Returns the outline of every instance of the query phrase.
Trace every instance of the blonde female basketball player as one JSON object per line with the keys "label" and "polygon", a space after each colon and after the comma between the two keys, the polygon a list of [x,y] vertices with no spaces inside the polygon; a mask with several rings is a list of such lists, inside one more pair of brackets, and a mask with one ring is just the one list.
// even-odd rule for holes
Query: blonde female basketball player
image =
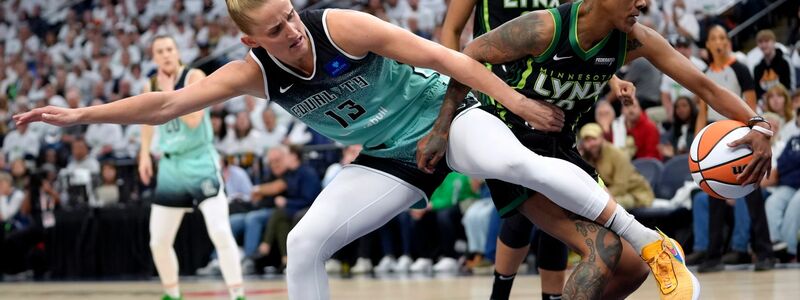
{"label": "blonde female basketball player", "polygon": [[[212,132],[208,108],[172,119],[157,127],[159,135],[158,143],[163,155],[159,161],[155,198],[151,207],[150,226],[150,246],[154,261],[165,291],[164,300],[181,299],[178,283],[178,263],[173,247],[174,239],[185,212],[196,205],[202,212],[209,235],[218,253],[221,271],[229,289],[231,299],[244,299],[238,248],[232,233],[228,216],[228,202],[223,190],[216,151],[212,144]],[[174,38],[158,35],[152,42],[151,51],[158,70],[145,87],[145,91],[174,91],[201,81],[206,77],[202,71],[185,67],[179,61],[180,56]],[[150,147],[154,127],[143,125],[141,135],[142,139],[139,158],[139,172],[141,180],[147,185],[151,181],[153,173],[150,152]]]}
{"label": "blonde female basketball player", "polygon": [[[249,94],[275,101],[315,130],[343,144],[361,144],[365,146],[358,159],[343,169],[321,193],[304,218],[289,235],[287,276],[289,295],[291,299],[324,299],[329,297],[324,262],[335,251],[355,239],[381,226],[397,214],[428,196],[447,174],[447,165],[431,166],[422,162],[429,174],[416,169],[418,155],[428,154],[428,149],[416,152],[416,144],[427,134],[446,135],[450,122],[433,124],[442,105],[448,79],[438,73],[413,66],[435,69],[487,94],[537,128],[560,128],[563,124],[563,114],[549,105],[525,98],[474,60],[364,13],[344,10],[295,11],[289,0],[227,0],[229,14],[243,32],[242,42],[253,49],[245,59],[231,62],[197,84],[175,91],[144,94],[104,105],[77,109],[44,107],[14,117],[18,124],[41,121],[61,126],[83,123],[136,123],[161,124],[174,117],[200,109],[242,94]],[[621,213],[606,191],[581,169],[566,161],[538,156],[523,146],[500,120],[481,110],[467,107],[452,124],[473,127],[482,140],[462,134],[453,136],[450,145],[459,150],[457,155],[447,155],[448,162],[462,162],[456,171],[499,179],[535,190],[576,214],[603,224],[613,219],[612,229],[629,240],[643,240],[660,245],[662,237],[638,223],[627,213]],[[620,237],[596,225],[587,240],[593,248],[592,259],[600,257],[612,271],[620,256]],[[668,253],[676,249],[664,247],[657,253],[672,264],[655,272],[661,275],[688,271],[677,256]],[[658,280],[691,297],[700,292],[696,283],[677,280],[674,276],[659,276]],[[561,226],[575,226],[561,213]],[[489,165],[471,162],[491,162],[504,159],[502,164]],[[448,106],[443,108],[447,114],[458,108]],[[602,277],[591,284],[604,285]]]}

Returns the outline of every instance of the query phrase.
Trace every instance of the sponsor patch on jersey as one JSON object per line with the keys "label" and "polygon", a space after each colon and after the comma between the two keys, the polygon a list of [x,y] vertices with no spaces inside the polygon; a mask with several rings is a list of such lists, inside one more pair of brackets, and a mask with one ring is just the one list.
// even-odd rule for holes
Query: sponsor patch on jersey
{"label": "sponsor patch on jersey", "polygon": [[595,65],[611,66],[614,62],[615,62],[616,58],[610,57],[599,57],[595,59]]}
{"label": "sponsor patch on jersey", "polygon": [[347,61],[343,56],[339,55],[332,60],[325,64],[324,68],[327,73],[331,76],[335,77],[340,75],[345,72],[350,68],[350,64]]}

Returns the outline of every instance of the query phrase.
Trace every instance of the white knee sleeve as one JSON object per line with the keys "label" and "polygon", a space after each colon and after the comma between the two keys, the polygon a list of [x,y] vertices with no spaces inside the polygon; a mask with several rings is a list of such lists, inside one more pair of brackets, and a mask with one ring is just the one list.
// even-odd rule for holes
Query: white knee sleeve
{"label": "white knee sleeve", "polygon": [[594,221],[600,215],[610,197],[605,190],[598,185],[596,181],[583,170],[571,163],[564,160],[540,156],[522,145],[505,124],[496,117],[482,110],[473,109],[459,115],[451,126],[447,160],[452,169],[471,177],[487,179],[496,179],[523,186],[541,193],[563,208]]}
{"label": "white knee sleeve", "polygon": [[237,245],[231,230],[228,212],[228,202],[222,190],[219,195],[215,197],[207,199],[201,203],[199,207],[203,214],[209,236],[213,243],[217,251],[221,270],[225,281],[228,286],[237,286],[242,284],[242,274],[238,249]]}
{"label": "white knee sleeve", "polygon": [[329,299],[327,276],[324,267],[325,260],[346,244],[382,226],[398,214],[408,208],[423,197],[418,190],[390,175],[361,166],[351,165],[344,168],[320,194],[305,215],[289,234],[287,243],[288,251],[287,282],[290,299]]}
{"label": "white knee sleeve", "polygon": [[152,256],[160,278],[164,286],[174,285],[178,283],[178,263],[176,255],[173,248],[173,243],[184,214],[186,210],[181,208],[175,208],[152,204],[149,224],[150,232],[150,245]]}

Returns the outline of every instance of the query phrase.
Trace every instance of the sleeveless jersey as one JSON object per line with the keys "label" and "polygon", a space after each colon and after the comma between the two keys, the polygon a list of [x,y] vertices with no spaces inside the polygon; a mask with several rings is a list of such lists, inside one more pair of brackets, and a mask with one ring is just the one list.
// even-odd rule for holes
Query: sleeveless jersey
{"label": "sleeveless jersey", "polygon": [[[161,125],[157,126],[159,137],[158,143],[160,148],[164,153],[171,154],[179,154],[198,149],[213,149],[213,133],[211,125],[209,109],[205,109],[203,118],[200,124],[196,128],[191,128],[178,118],[173,119]],[[177,90],[184,87],[190,70],[189,68],[185,68],[175,85],[174,89]],[[158,87],[156,78],[157,74],[150,77],[151,91],[157,91],[162,90]]]}
{"label": "sleeveless jersey", "polygon": [[[555,26],[553,39],[545,52],[538,56],[529,56],[504,64],[507,70],[505,81],[528,98],[547,101],[561,108],[565,114],[565,123],[561,133],[571,138],[574,144],[575,127],[581,115],[592,108],[609,80],[624,63],[626,52],[627,35],[620,31],[614,30],[589,50],[582,49],[578,41],[577,28],[578,10],[583,1],[568,3],[548,10],[554,21]],[[527,128],[526,121],[504,108],[488,96],[480,95],[485,108],[505,121],[509,127]]]}
{"label": "sleeveless jersey", "polygon": [[327,10],[309,10],[298,13],[306,28],[314,58],[314,70],[310,76],[306,76],[286,65],[260,47],[252,49],[250,54],[261,67],[267,99],[275,102],[313,129],[331,139],[346,145],[363,144],[363,153],[371,156],[397,159],[413,165],[416,142],[428,132],[437,116],[446,89],[448,78],[433,71],[417,68],[371,53],[361,57],[355,57],[343,51],[331,40],[326,23]]}
{"label": "sleeveless jersey", "polygon": [[558,0],[476,0],[476,4],[473,31],[473,37],[477,37],[491,30],[496,28],[505,23],[528,12],[532,11],[557,7],[560,1]]}

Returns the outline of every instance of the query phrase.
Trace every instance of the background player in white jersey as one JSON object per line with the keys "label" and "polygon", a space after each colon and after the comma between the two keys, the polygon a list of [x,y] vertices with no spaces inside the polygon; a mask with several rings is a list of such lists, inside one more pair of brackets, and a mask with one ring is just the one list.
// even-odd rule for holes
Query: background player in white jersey
{"label": "background player in white jersey", "polygon": [[[153,258],[165,291],[164,300],[181,299],[178,283],[178,262],[173,247],[174,240],[185,212],[195,206],[199,207],[204,217],[209,236],[217,251],[223,276],[229,289],[231,299],[244,299],[238,248],[232,233],[228,216],[228,202],[222,186],[217,153],[212,144],[212,133],[208,108],[170,120],[159,127],[158,143],[163,154],[158,164],[155,198],[151,207],[150,224],[150,245]],[[145,87],[145,91],[173,91],[195,83],[206,77],[202,71],[183,66],[179,60],[180,55],[174,38],[159,35],[152,40],[151,51],[158,70]],[[150,148],[154,128],[144,124],[141,131],[142,140],[139,155],[139,175],[144,184],[150,184],[153,174]]]}

